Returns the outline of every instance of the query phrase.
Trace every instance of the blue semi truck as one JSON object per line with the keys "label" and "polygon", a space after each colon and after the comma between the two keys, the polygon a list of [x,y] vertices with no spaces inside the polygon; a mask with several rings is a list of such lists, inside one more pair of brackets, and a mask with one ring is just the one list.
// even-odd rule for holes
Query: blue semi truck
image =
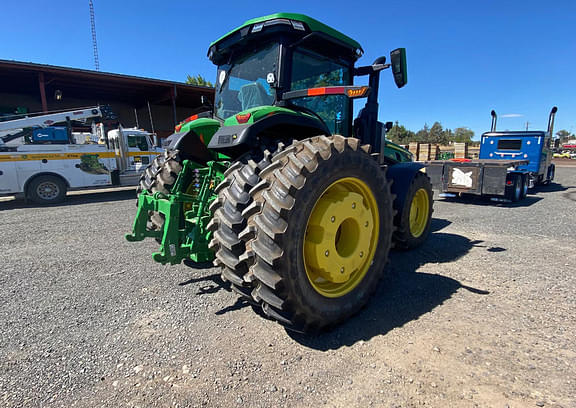
{"label": "blue semi truck", "polygon": [[496,131],[497,114],[492,110],[492,122],[491,131],[482,134],[480,148],[479,159],[475,160],[465,159],[454,159],[450,161],[432,161],[428,163],[427,172],[430,178],[434,189],[438,190],[442,196],[454,197],[468,194],[482,196],[487,196],[496,201],[519,201],[526,197],[528,190],[538,184],[548,184],[554,179],[555,169],[552,159],[552,142],[554,122],[557,107],[553,107],[550,113],[547,131]]}

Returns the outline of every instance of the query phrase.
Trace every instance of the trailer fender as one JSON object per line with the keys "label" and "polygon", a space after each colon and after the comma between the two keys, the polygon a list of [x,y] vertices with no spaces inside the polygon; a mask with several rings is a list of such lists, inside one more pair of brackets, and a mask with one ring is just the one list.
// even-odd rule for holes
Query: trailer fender
{"label": "trailer fender", "polygon": [[421,169],[425,168],[425,165],[421,163],[411,162],[399,163],[388,167],[386,174],[388,180],[392,181],[391,192],[396,195],[394,202],[394,209],[397,211],[401,211],[404,206],[406,195],[414,177]]}

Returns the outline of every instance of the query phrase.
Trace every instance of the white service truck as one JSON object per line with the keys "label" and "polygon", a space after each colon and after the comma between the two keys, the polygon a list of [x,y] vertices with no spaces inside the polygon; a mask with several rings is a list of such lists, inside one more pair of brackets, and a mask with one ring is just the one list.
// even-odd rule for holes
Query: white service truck
{"label": "white service truck", "polygon": [[[65,199],[67,190],[112,185],[135,185],[144,169],[164,150],[154,145],[155,135],[140,129],[120,127],[106,132],[102,123],[97,123],[103,116],[105,111],[101,106],[70,111],[27,117],[9,121],[0,122],[0,195],[16,195],[23,194],[28,199],[40,204],[58,203]],[[75,133],[71,131],[71,121],[87,122],[95,119],[90,133]],[[67,123],[66,127],[54,126],[59,123]]]}

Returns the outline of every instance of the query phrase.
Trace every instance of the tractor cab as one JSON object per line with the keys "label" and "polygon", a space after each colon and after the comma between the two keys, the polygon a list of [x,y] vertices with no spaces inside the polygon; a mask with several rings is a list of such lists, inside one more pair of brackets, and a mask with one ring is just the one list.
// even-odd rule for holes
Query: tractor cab
{"label": "tractor cab", "polygon": [[[218,66],[214,110],[214,117],[224,123],[207,147],[234,157],[246,151],[241,147],[269,132],[276,137],[303,138],[317,134],[354,136],[382,151],[386,126],[377,121],[379,72],[390,67],[383,56],[370,66],[355,68],[354,64],[363,53],[361,44],[343,34],[309,17],[299,14],[279,13],[269,16],[250,20],[211,44],[208,54],[209,59]],[[391,54],[393,59],[392,67],[397,85],[401,88],[406,82],[405,49],[397,49]],[[353,98],[369,98],[357,119],[353,120]],[[370,75],[369,87],[354,86],[354,76]],[[409,153],[401,157],[408,161]]]}

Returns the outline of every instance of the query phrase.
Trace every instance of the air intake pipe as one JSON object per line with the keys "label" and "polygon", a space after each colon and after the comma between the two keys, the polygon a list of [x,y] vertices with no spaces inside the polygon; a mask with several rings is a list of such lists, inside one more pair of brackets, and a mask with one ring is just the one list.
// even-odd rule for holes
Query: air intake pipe
{"label": "air intake pipe", "polygon": [[496,131],[496,127],[497,117],[495,110],[493,110],[491,111],[492,121],[491,128],[491,132],[495,132]]}

